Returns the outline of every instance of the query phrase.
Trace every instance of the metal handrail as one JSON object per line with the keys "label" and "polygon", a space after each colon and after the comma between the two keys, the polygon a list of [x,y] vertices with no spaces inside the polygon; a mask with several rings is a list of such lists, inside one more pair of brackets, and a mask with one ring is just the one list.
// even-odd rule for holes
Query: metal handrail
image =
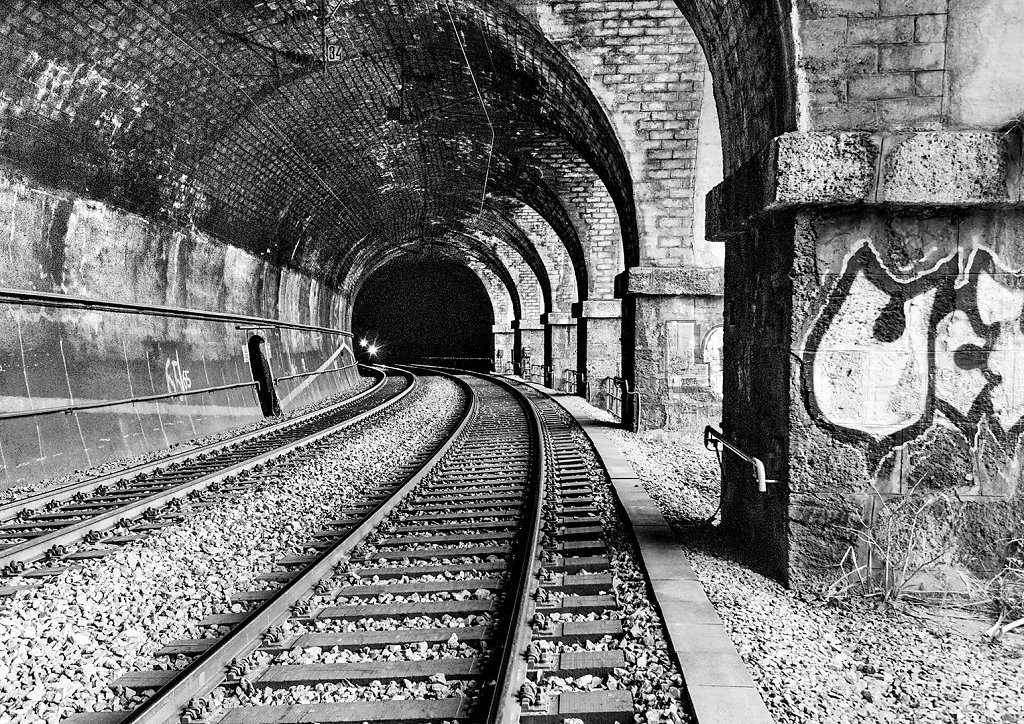
{"label": "metal handrail", "polygon": [[704,444],[706,449],[717,449],[719,443],[738,457],[751,464],[754,468],[754,472],[759,492],[767,492],[767,482],[777,483],[777,480],[767,479],[763,462],[758,458],[745,453],[733,443],[726,439],[720,431],[709,425],[704,430]]}
{"label": "metal handrail", "polygon": [[616,381],[620,378],[608,376],[602,380],[602,388],[605,398],[605,402],[610,401],[614,402],[614,405],[606,404],[605,409],[610,413],[621,421],[621,415],[622,399],[621,395],[614,393],[618,386]]}
{"label": "metal handrail", "polygon": [[635,430],[639,433],[642,419],[642,397],[639,390],[634,386],[633,390],[629,390],[629,381],[624,378],[618,377],[614,377],[615,381],[622,385],[624,394],[633,397],[635,401],[636,413],[636,421]]}
{"label": "metal handrail", "polygon": [[579,374],[577,370],[571,369],[565,369],[562,374],[563,390],[564,391],[574,395],[578,393],[579,385]]}
{"label": "metal handrail", "polygon": [[122,313],[159,316],[195,320],[248,324],[264,328],[290,329],[312,331],[349,337],[353,336],[351,332],[338,329],[280,321],[268,318],[211,311],[197,310],[159,305],[149,305],[111,301],[79,296],[36,291],[0,288],[0,303],[16,304],[59,308],[92,309]]}
{"label": "metal handrail", "polygon": [[449,360],[453,361],[476,360],[489,360],[492,358],[479,356],[434,356],[432,357],[423,357],[422,360],[438,360],[445,361]]}
{"label": "metal handrail", "polygon": [[[623,423],[622,409],[624,396],[629,395],[635,399],[636,417],[635,429],[639,432],[642,419],[642,397],[639,390],[634,387],[633,391],[629,389],[629,381],[624,378],[617,376],[613,377],[609,376],[602,379],[602,388],[606,399],[613,401],[615,405],[608,405],[604,408]],[[616,394],[613,390],[621,390],[621,394]]]}
{"label": "metal handrail", "polygon": [[347,370],[358,366],[358,362],[341,367],[334,367],[329,369],[323,370],[300,373],[278,377],[274,379],[275,383],[298,378]]}
{"label": "metal handrail", "polygon": [[62,413],[67,414],[87,410],[168,399],[206,393],[210,393],[245,387],[259,387],[259,383],[255,381],[218,386],[180,392],[121,399],[90,403],[75,404],[61,407],[47,408],[0,413],[0,420],[16,419]]}

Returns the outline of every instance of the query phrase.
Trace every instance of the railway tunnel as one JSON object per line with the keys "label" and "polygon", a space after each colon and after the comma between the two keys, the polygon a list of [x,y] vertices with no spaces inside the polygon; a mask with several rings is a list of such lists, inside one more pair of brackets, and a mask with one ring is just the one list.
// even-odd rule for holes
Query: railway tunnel
{"label": "railway tunnel", "polygon": [[935,538],[954,542],[943,562],[954,570],[996,567],[1024,509],[1020,489],[1021,384],[1021,133],[1024,19],[1013,0],[647,0],[523,2],[510,0],[210,2],[121,0],[52,3],[16,0],[0,12],[0,400],[2,486],[13,488],[237,429],[355,388],[360,338],[371,337],[392,362],[442,362],[512,374],[614,409],[624,425],[656,439],[698,439],[707,424],[765,467],[763,491],[743,456],[724,454],[721,526],[757,556],[759,569],[790,586],[809,585],[837,567],[885,502],[932,492],[960,500],[959,513],[935,510],[925,523]]}

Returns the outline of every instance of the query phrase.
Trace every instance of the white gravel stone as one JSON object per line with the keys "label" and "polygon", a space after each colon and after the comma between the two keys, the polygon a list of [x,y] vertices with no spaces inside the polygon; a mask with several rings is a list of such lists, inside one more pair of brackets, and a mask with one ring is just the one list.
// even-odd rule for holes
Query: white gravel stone
{"label": "white gravel stone", "polygon": [[1010,633],[993,646],[979,636],[984,625],[967,611],[901,606],[880,609],[862,598],[830,602],[812,593],[795,593],[754,572],[745,553],[728,544],[714,528],[693,526],[711,515],[718,503],[720,472],[716,456],[697,442],[688,446],[657,435],[640,436],[620,430],[608,431],[676,532],[691,563],[758,686],[771,714],[779,724],[865,724],[879,722],[1024,723],[1024,633]]}
{"label": "white gravel stone", "polygon": [[174,663],[154,656],[154,651],[171,639],[199,637],[198,620],[216,610],[230,610],[231,594],[250,589],[257,574],[272,567],[276,559],[302,551],[304,541],[353,500],[360,490],[380,483],[382,475],[432,442],[450,419],[439,411],[457,410],[461,393],[451,381],[427,377],[415,392],[383,415],[359,424],[318,445],[314,455],[292,455],[283,463],[288,474],[271,476],[259,486],[200,510],[179,524],[167,527],[102,559],[88,561],[50,581],[40,589],[20,592],[0,605],[0,659],[5,667],[0,682],[0,724],[56,722],[69,713],[120,709],[146,692],[113,693],[108,684],[127,671],[169,667]]}

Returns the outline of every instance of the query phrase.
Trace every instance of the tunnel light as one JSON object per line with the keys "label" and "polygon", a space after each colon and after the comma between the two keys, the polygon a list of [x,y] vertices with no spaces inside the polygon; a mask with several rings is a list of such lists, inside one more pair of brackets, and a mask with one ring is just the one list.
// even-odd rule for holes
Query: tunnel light
{"label": "tunnel light", "polygon": [[377,352],[377,348],[376,345],[369,345],[367,352],[372,356],[375,356]]}
{"label": "tunnel light", "polygon": [[369,345],[369,341],[364,338],[362,339],[361,339],[359,343],[362,348],[367,348]]}

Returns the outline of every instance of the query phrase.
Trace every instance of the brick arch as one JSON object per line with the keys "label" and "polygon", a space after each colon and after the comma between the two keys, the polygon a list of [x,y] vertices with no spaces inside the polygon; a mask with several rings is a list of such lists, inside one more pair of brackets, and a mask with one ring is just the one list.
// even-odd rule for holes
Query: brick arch
{"label": "brick arch", "polygon": [[[328,40],[347,50],[336,65],[322,67],[307,36],[320,34],[316,14],[225,2],[172,6],[129,3],[117,11],[80,0],[39,14],[24,0],[2,19],[5,36],[13,38],[11,60],[15,72],[3,81],[3,92],[15,100],[2,120],[14,132],[4,135],[4,154],[45,179],[153,217],[193,224],[280,265],[330,269],[334,247],[381,235],[381,226],[397,224],[399,236],[414,235],[425,193],[449,219],[445,192],[481,175],[481,164],[459,169],[459,153],[485,129],[458,47],[460,40],[471,57],[499,130],[509,118],[529,134],[545,133],[566,139],[609,185],[624,220],[632,217],[631,182],[610,124],[577,72],[527,19],[502,3],[462,0],[450,2],[455,29],[439,6],[385,7],[371,12],[347,4],[328,28]],[[521,148],[518,132],[497,140]],[[626,221],[624,235],[635,246],[635,230]],[[457,130],[448,137],[437,135],[435,125]],[[375,202],[373,218],[365,213],[367,199]],[[62,159],[60,169],[44,161],[50,156]],[[432,176],[424,168],[446,170]]]}
{"label": "brick arch", "polygon": [[493,318],[495,326],[504,326],[509,320],[509,313],[514,320],[519,309],[519,301],[517,297],[513,302],[507,283],[496,276],[490,269],[475,258],[468,256],[461,257],[462,262],[476,274],[483,284],[491,301]]}
{"label": "brick arch", "polygon": [[553,296],[551,281],[544,259],[529,238],[516,223],[497,210],[487,209],[460,228],[447,230],[441,235],[429,239],[425,238],[403,245],[385,244],[381,243],[362,245],[352,257],[347,274],[340,282],[340,290],[353,298],[364,281],[379,268],[382,259],[391,259],[399,253],[417,253],[443,251],[445,244],[455,243],[464,246],[468,244],[494,258],[501,257],[495,250],[500,248],[520,259],[532,273],[541,292],[542,313],[552,310]]}
{"label": "brick arch", "polygon": [[[473,262],[492,273],[505,287],[514,313],[517,317],[521,314],[522,304],[517,285],[514,278],[502,260],[494,253],[478,247],[465,247],[452,246],[443,248],[433,248],[427,253],[456,261],[472,268]],[[351,284],[352,293],[351,300],[355,298],[364,283],[375,273],[397,259],[407,255],[399,250],[391,249],[377,259],[367,272]]]}
{"label": "brick arch", "polygon": [[713,79],[722,135],[724,164],[726,175],[766,148],[773,138],[798,128],[797,95],[797,78],[791,16],[792,10],[791,0],[747,0],[740,2],[725,0],[674,0],[689,23],[703,48]]}

